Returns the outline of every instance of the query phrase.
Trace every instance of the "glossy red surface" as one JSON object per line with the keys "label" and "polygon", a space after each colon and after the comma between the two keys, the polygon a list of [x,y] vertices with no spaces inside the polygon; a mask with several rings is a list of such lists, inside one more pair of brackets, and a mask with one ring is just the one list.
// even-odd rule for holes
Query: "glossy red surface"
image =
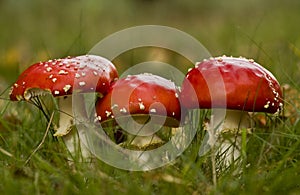
{"label": "glossy red surface", "polygon": [[282,92],[279,84],[275,77],[266,69],[253,61],[244,58],[222,57],[219,57],[208,60],[204,60],[203,62],[196,64],[195,68],[191,69],[187,74],[182,86],[181,98],[184,105],[188,108],[225,108],[239,110],[275,113],[282,105]]}
{"label": "glossy red surface", "polygon": [[99,117],[100,122],[102,122],[113,117],[125,116],[131,114],[146,114],[161,115],[170,117],[174,118],[179,121],[181,116],[181,109],[177,91],[176,90],[175,84],[171,81],[156,75],[148,74],[141,74],[137,75],[132,75],[125,78],[120,79],[113,84],[110,89],[108,93],[102,98],[97,101],[96,106],[97,113]]}
{"label": "glossy red surface", "polygon": [[100,93],[106,93],[110,86],[111,82],[118,78],[118,74],[114,65],[109,61],[99,56],[89,55],[84,55],[82,56],[51,60],[34,64],[27,68],[19,77],[13,86],[10,95],[10,100],[16,100],[29,99],[33,96],[41,94],[43,90],[51,92],[55,96],[71,95],[74,90],[81,92],[96,91]]}

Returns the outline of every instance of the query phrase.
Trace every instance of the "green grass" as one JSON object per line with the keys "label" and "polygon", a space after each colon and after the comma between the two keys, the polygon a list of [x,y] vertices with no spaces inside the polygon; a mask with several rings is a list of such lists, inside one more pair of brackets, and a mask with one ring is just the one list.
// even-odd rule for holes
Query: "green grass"
{"label": "green grass", "polygon": [[[291,0],[283,2],[278,0],[254,1],[249,2],[241,1],[224,2],[215,0],[209,1],[164,1],[95,1],[52,1],[46,2],[35,0],[29,2],[24,1],[0,0],[0,44],[0,91],[1,95],[0,104],[0,194],[173,194],[299,194],[300,190],[300,95],[300,71],[299,2]],[[204,156],[197,156],[205,132],[200,128],[188,149],[170,165],[155,170],[144,172],[132,172],[118,169],[108,165],[100,160],[94,159],[93,163],[82,162],[71,158],[61,139],[54,139],[49,131],[42,143],[48,124],[42,113],[34,106],[25,102],[9,102],[7,93],[9,88],[21,71],[33,63],[47,59],[87,53],[95,44],[107,35],[131,26],[144,24],[159,24],[177,28],[190,34],[203,43],[213,56],[225,54],[253,58],[275,74],[280,83],[289,83],[296,90],[287,96],[286,102],[285,118],[267,115],[266,125],[262,125],[256,118],[255,129],[252,135],[247,135],[250,141],[243,145],[244,166],[239,174],[235,165],[217,174],[217,184],[213,184],[213,173],[210,153]],[[135,63],[142,61],[148,50],[128,52],[113,61],[121,72]],[[169,61],[184,71],[181,58],[173,58]]]}
{"label": "green grass", "polygon": [[[101,193],[108,194],[129,194],[133,193],[144,194],[154,193],[165,194],[170,193],[181,194],[185,193],[208,194],[214,193],[235,194],[252,194],[256,193],[273,194],[287,193],[291,194],[299,192],[300,188],[298,180],[300,172],[299,164],[300,138],[295,127],[277,117],[269,116],[266,126],[262,127],[257,126],[254,133],[248,136],[249,140],[247,144],[243,149],[245,153],[244,159],[245,161],[240,173],[235,171],[238,167],[234,165],[221,172],[217,172],[217,185],[213,184],[212,166],[210,154],[203,156],[198,156],[198,151],[204,135],[203,128],[199,128],[193,141],[186,151],[170,165],[155,170],[144,172],[133,172],[122,170],[112,167],[97,159],[92,162],[83,162],[71,158],[61,139],[55,140],[49,133],[39,149],[35,151],[42,139],[47,129],[47,122],[37,108],[24,102],[16,103],[6,102],[7,106],[6,110],[7,118],[1,121],[1,150],[0,154],[1,164],[1,180],[0,191],[5,194],[16,194],[41,193],[52,194],[56,193],[63,194],[97,194]],[[16,116],[10,115],[10,110],[21,109],[24,113]],[[205,112],[201,112],[201,116],[205,116]]]}

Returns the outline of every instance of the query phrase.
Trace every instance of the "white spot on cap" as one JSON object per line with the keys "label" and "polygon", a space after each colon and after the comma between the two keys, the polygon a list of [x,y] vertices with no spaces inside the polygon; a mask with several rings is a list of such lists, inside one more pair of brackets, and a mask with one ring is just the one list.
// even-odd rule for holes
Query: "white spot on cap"
{"label": "white spot on cap", "polygon": [[81,69],[85,68],[87,65],[85,64],[80,64],[79,67]]}
{"label": "white spot on cap", "polygon": [[80,83],[79,81],[79,86],[83,86],[87,84],[83,81],[81,81]]}
{"label": "white spot on cap", "polygon": [[265,110],[266,109],[269,108],[270,101],[269,100],[266,104],[267,105],[264,105]]}
{"label": "white spot on cap", "polygon": [[13,90],[13,85],[11,88],[10,86],[9,95],[11,95]]}
{"label": "white spot on cap", "polygon": [[14,83],[14,87],[17,88],[19,85],[16,83]]}
{"label": "white spot on cap", "polygon": [[181,91],[181,87],[180,86],[176,86],[176,88],[180,93]]}
{"label": "white spot on cap", "polygon": [[49,74],[49,79],[52,79],[53,77],[52,73],[50,76]]}
{"label": "white spot on cap", "polygon": [[85,74],[87,73],[83,72],[81,74],[83,77],[87,75]]}
{"label": "white spot on cap", "polygon": [[144,110],[145,108],[145,107],[143,103],[144,102],[140,102],[138,103],[139,105],[140,110]]}
{"label": "white spot on cap", "polygon": [[76,73],[75,76],[75,78],[80,78],[80,74]]}
{"label": "white spot on cap", "polygon": [[57,78],[53,78],[52,81],[54,84],[57,80]]}
{"label": "white spot on cap", "polygon": [[111,107],[112,110],[118,107],[118,105],[117,104],[113,104]]}
{"label": "white spot on cap", "polygon": [[156,109],[152,108],[154,109],[150,109],[150,112],[155,113],[156,113]]}
{"label": "white spot on cap", "polygon": [[223,61],[222,57],[218,57],[217,60],[218,62],[222,62]]}
{"label": "white spot on cap", "polygon": [[94,121],[94,122],[101,121],[101,116],[96,116],[95,120]]}
{"label": "white spot on cap", "polygon": [[254,63],[254,60],[252,59],[247,60],[251,63]]}
{"label": "white spot on cap", "polygon": [[68,72],[64,70],[60,70],[58,73],[58,74],[63,75],[67,75],[68,73]]}
{"label": "white spot on cap", "polygon": [[54,93],[55,95],[59,95],[60,92],[57,90],[55,90]]}
{"label": "white spot on cap", "polygon": [[122,108],[121,110],[120,108],[120,112],[126,114],[124,113],[128,113],[127,112],[126,108]]}
{"label": "white spot on cap", "polygon": [[53,69],[51,67],[47,67],[46,70],[48,72],[49,72]]}
{"label": "white spot on cap", "polygon": [[66,93],[70,90],[71,86],[71,85],[68,84],[64,86],[63,89],[65,92]]}
{"label": "white spot on cap", "polygon": [[106,117],[108,117],[112,114],[111,113],[110,111],[105,111]]}

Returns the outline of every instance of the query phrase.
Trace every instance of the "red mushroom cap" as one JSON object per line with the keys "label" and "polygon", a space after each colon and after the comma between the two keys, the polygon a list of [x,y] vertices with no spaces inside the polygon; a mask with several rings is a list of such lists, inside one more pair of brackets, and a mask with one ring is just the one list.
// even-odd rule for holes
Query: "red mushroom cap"
{"label": "red mushroom cap", "polygon": [[19,77],[12,87],[10,95],[10,100],[28,100],[33,97],[41,94],[45,91],[49,91],[55,96],[63,96],[72,94],[74,88],[80,92],[89,92],[96,91],[105,94],[109,88],[112,81],[119,77],[114,65],[108,60],[99,56],[91,55],[82,55],[84,56],[72,57],[67,57],[67,58],[51,60],[34,64],[25,70]]}
{"label": "red mushroom cap", "polygon": [[96,105],[96,109],[99,121],[102,123],[109,119],[119,117],[131,115],[131,116],[138,115],[149,115],[149,113],[153,116],[166,116],[165,126],[178,126],[181,118],[181,108],[175,84],[171,81],[156,75],[145,73],[146,74],[132,75],[128,76],[117,81],[112,85],[107,95],[97,101]]}
{"label": "red mushroom cap", "polygon": [[[195,68],[191,69],[187,74],[183,83],[181,97],[183,104],[188,108],[211,108],[213,103],[213,107],[218,108],[224,108],[254,112],[261,112],[276,113],[282,106],[282,92],[279,84],[275,77],[266,69],[257,63],[250,59],[229,57],[222,57],[212,58],[196,64]],[[226,88],[222,91],[222,84]],[[191,96],[192,92],[196,94],[195,96]],[[207,82],[208,78],[210,82],[208,86]],[[225,98],[226,96],[226,101],[221,101]],[[221,75],[222,79],[215,77],[220,77]],[[223,83],[218,82],[222,80]]]}

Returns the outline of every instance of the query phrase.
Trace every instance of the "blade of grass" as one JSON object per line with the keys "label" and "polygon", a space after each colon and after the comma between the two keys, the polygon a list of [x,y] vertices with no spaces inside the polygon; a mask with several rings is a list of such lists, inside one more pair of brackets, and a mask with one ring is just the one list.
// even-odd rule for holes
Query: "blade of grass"
{"label": "blade of grass", "polygon": [[53,120],[54,112],[52,112],[52,113],[49,120],[48,125],[46,129],[45,133],[41,141],[35,149],[29,156],[26,161],[25,160],[24,166],[28,164],[28,163],[31,159],[34,154],[39,150],[45,141],[46,138],[48,133],[51,126],[52,120]]}
{"label": "blade of grass", "polygon": [[0,152],[10,157],[14,157],[12,154],[5,150],[1,147],[0,148]]}

